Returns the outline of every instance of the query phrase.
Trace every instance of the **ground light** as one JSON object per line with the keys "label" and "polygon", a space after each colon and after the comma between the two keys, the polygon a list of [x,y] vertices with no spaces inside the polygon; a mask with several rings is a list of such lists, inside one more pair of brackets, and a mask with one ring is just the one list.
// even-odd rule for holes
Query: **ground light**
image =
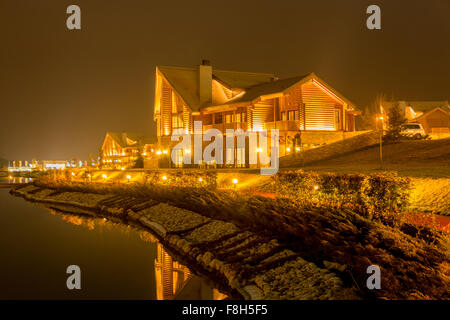
{"label": "ground light", "polygon": [[102,176],[103,179],[106,179],[107,177],[106,173],[105,175],[104,173]]}
{"label": "ground light", "polygon": [[167,180],[167,176],[163,176],[162,179],[163,180]]}
{"label": "ground light", "polygon": [[129,175],[127,175],[126,178],[128,181],[129,182],[130,182],[131,176]]}
{"label": "ground light", "polygon": [[289,152],[292,150],[289,148],[287,148],[286,151]]}
{"label": "ground light", "polygon": [[198,181],[201,182],[204,180],[201,178],[199,178]]}
{"label": "ground light", "polygon": [[319,186],[315,185],[314,188],[314,190],[318,190],[319,188]]}
{"label": "ground light", "polygon": [[234,185],[235,190],[238,182],[238,179],[234,178],[232,181],[232,182]]}

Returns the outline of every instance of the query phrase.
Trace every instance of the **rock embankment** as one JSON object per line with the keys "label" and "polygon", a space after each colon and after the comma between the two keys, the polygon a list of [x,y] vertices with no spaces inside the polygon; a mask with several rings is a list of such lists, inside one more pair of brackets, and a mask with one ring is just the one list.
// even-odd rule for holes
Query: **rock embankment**
{"label": "rock embankment", "polygon": [[277,240],[238,227],[232,223],[213,219],[188,210],[178,208],[168,204],[142,198],[134,198],[129,196],[75,192],[65,192],[28,185],[11,190],[13,194],[21,196],[28,200],[44,203],[57,209],[62,207],[67,212],[69,208],[73,208],[73,212],[104,216],[117,219],[141,228],[154,234],[166,245],[175,256],[192,263],[216,280],[218,279],[231,289],[239,293],[246,299],[359,299],[356,289],[346,287],[337,273],[333,272],[336,268],[325,269],[305,260],[297,253],[280,244]]}

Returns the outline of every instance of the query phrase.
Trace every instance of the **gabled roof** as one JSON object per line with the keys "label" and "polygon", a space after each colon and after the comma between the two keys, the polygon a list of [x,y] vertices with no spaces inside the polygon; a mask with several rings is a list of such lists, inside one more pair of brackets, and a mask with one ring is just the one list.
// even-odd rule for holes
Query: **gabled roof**
{"label": "gabled roof", "polygon": [[[314,79],[325,87],[334,95],[339,99],[346,102],[351,110],[355,105],[327,84],[313,73],[278,80],[273,74],[230,71],[212,69],[212,77],[226,86],[231,89],[242,89],[246,92],[223,104],[228,105],[246,102],[250,102],[263,96],[280,93],[282,93],[295,85]],[[199,111],[201,108],[199,100],[199,77],[198,68],[179,67],[167,66],[156,66],[159,71],[190,108],[194,111]],[[206,106],[210,108],[215,106]]]}
{"label": "gabled roof", "polygon": [[[181,97],[187,105],[189,105],[194,112],[200,110],[200,103],[198,95],[199,91],[199,83],[198,68],[167,66],[157,66],[157,68],[168,82]],[[212,77],[231,89],[235,89],[237,88],[244,89],[270,81],[275,77],[273,74],[259,73],[243,72],[219,70],[212,69]]]}
{"label": "gabled roof", "polygon": [[285,92],[292,87],[296,85],[304,83],[313,79],[317,82],[326,87],[334,96],[348,104],[350,110],[356,106],[352,102],[347,99],[342,95],[313,73],[309,73],[304,75],[283,79],[271,81],[270,82],[258,85],[248,88],[244,94],[226,103],[227,104],[234,104],[244,102],[249,102],[259,98],[265,96],[276,94],[281,94]]}
{"label": "gabled roof", "polygon": [[426,112],[422,114],[418,117],[413,119],[413,121],[416,121],[418,119],[425,118],[429,116],[431,114],[437,111],[441,111],[449,116],[450,116],[450,107],[446,106],[442,107],[437,107]]}
{"label": "gabled roof", "polygon": [[213,70],[213,78],[215,78],[231,89],[245,89],[253,86],[258,85],[272,81],[276,78],[274,74],[257,73],[232,71],[218,70]]}
{"label": "gabled roof", "polygon": [[[107,132],[106,135],[107,136],[109,135],[119,146],[123,148],[135,146],[138,146],[142,144],[145,138],[146,137],[142,134],[138,133],[118,132]],[[136,143],[131,143],[131,141],[133,141]]]}
{"label": "gabled roof", "polygon": [[439,107],[444,108],[448,108],[450,102],[441,100],[435,101],[413,101],[403,100],[399,100],[397,101],[388,101],[384,103],[390,106],[391,106],[395,103],[400,103],[406,107],[410,107],[416,112],[421,112],[425,113]]}
{"label": "gabled roof", "polygon": [[299,76],[285,79],[277,80],[258,85],[248,88],[245,93],[241,96],[235,99],[228,102],[227,104],[245,102],[252,101],[262,96],[271,94],[280,93],[298,83],[309,76],[304,74],[303,76]]}

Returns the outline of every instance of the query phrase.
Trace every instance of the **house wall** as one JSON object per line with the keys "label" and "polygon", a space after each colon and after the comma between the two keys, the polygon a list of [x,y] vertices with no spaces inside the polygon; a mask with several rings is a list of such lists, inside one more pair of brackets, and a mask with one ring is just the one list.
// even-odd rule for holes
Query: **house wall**
{"label": "house wall", "polygon": [[428,114],[418,119],[417,118],[417,122],[421,123],[424,129],[427,134],[439,133],[445,133],[446,129],[450,130],[450,114],[447,113],[439,109],[435,109]]}

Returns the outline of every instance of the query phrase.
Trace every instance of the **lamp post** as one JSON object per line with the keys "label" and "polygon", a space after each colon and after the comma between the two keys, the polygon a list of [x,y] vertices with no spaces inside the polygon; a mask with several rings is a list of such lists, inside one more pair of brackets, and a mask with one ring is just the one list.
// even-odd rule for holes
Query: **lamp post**
{"label": "lamp post", "polygon": [[380,121],[379,132],[379,153],[380,165],[380,169],[384,168],[383,167],[383,157],[382,146],[383,128],[383,120],[385,118],[381,115],[379,116],[377,116],[377,127],[378,125],[378,121]]}

